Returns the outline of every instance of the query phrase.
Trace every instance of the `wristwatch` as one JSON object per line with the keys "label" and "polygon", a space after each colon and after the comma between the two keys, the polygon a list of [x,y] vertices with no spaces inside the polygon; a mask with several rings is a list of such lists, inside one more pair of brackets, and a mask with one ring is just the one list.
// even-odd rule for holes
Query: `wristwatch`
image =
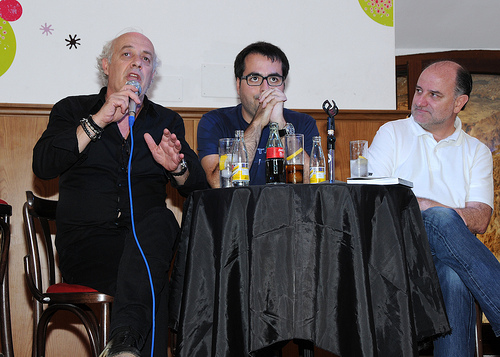
{"label": "wristwatch", "polygon": [[183,157],[180,163],[181,169],[182,170],[176,173],[172,172],[169,173],[173,176],[181,176],[187,171],[188,167],[186,162]]}
{"label": "wristwatch", "polygon": [[282,137],[286,136],[287,135],[291,135],[295,134],[295,130],[293,124],[287,122],[284,127],[284,128],[278,131],[279,136]]}

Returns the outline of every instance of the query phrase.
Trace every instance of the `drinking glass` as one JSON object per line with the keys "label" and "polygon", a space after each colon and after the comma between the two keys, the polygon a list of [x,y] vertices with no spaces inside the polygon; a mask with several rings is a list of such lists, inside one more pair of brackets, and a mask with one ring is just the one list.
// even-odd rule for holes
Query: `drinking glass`
{"label": "drinking glass", "polygon": [[354,141],[350,141],[350,171],[351,177],[368,177],[368,161],[366,157],[367,156],[368,144],[368,140],[356,140]]}
{"label": "drinking glass", "polygon": [[304,152],[304,134],[293,134],[291,135],[286,135],[285,138],[286,171],[286,182],[294,184],[303,183]]}

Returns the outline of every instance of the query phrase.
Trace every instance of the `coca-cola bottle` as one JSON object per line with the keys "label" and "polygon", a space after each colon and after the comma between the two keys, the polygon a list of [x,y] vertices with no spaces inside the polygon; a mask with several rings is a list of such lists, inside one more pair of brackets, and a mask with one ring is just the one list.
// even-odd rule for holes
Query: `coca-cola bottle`
{"label": "coca-cola bottle", "polygon": [[284,148],[280,139],[278,131],[278,123],[274,122],[269,123],[270,131],[269,138],[266,147],[266,184],[285,184],[285,167]]}
{"label": "coca-cola bottle", "polygon": [[326,181],[326,174],[325,159],[321,145],[321,136],[315,136],[311,139],[313,140],[313,144],[310,159],[310,184],[320,183]]}
{"label": "coca-cola bottle", "polygon": [[250,181],[249,174],[248,155],[246,147],[244,140],[244,130],[236,130],[235,135],[236,139],[233,144],[232,153],[232,182],[234,187],[248,186]]}

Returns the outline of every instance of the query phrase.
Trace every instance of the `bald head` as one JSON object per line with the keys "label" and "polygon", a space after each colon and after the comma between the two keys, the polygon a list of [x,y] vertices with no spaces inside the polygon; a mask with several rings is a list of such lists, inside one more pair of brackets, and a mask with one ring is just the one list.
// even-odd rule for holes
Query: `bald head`
{"label": "bald head", "polygon": [[97,68],[98,68],[101,81],[104,86],[108,86],[108,76],[105,72],[102,65],[104,59],[106,59],[108,63],[111,63],[113,54],[122,44],[128,42],[129,39],[142,42],[142,43],[146,44],[151,48],[152,64],[153,73],[156,73],[157,68],[160,64],[160,61],[156,54],[153,43],[144,35],[138,32],[127,32],[105,43],[102,50],[101,54],[97,58]]}
{"label": "bald head", "polygon": [[[472,77],[469,71],[464,67],[458,63],[450,60],[444,60],[435,62],[427,66],[424,70],[421,75],[427,70],[433,70],[443,74],[450,77],[454,79],[454,89],[455,97],[458,97],[462,95],[466,95],[469,99],[472,89]],[[466,102],[461,109],[465,109]]]}

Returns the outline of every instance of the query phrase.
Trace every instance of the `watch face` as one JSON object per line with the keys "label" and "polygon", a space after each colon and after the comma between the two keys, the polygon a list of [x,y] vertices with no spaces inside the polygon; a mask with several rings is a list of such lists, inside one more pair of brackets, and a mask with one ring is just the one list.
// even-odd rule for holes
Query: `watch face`
{"label": "watch face", "polygon": [[285,132],[286,130],[286,135],[294,135],[295,133],[295,129],[292,123],[287,122],[284,128]]}

